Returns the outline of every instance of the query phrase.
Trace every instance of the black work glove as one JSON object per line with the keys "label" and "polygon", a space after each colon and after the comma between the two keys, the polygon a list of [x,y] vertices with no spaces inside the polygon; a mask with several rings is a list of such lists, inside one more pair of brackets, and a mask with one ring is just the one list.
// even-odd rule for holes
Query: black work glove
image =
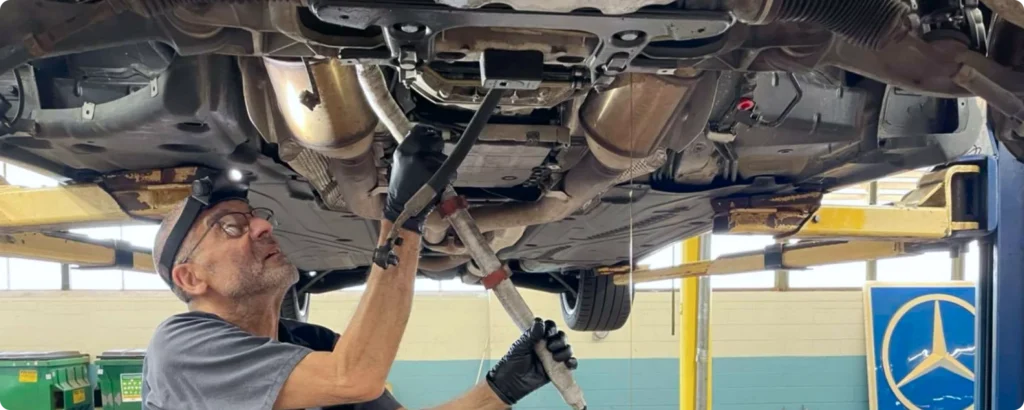
{"label": "black work glove", "polygon": [[[385,207],[383,214],[388,221],[395,222],[404,209],[407,202],[435,173],[447,157],[443,152],[444,142],[437,130],[426,126],[416,125],[408,134],[393,154],[393,160]],[[418,215],[413,215],[403,224],[403,228],[422,233],[422,228],[426,215],[430,213],[436,204],[436,199]]]}
{"label": "black work glove", "polygon": [[567,344],[565,333],[558,330],[555,323],[551,320],[546,321],[536,318],[531,328],[524,332],[520,338],[514,342],[507,354],[488,373],[486,379],[491,388],[504,403],[511,406],[527,395],[549,383],[550,379],[543,367],[541,360],[534,351],[536,344],[543,341],[557,362],[564,363],[572,370],[576,369],[578,365],[576,358],[572,357],[571,346]]}

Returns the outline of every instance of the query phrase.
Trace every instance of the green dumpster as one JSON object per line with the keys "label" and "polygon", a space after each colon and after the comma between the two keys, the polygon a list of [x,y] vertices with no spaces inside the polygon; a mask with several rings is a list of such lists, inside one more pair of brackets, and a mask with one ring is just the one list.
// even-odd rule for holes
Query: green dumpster
{"label": "green dumpster", "polygon": [[70,351],[58,352],[0,352],[0,406],[8,410],[49,410],[60,409],[89,410],[93,409],[93,389],[89,381],[88,367],[90,362],[89,355]]}
{"label": "green dumpster", "polygon": [[102,406],[104,410],[141,410],[142,368],[146,350],[111,350],[101,354],[96,362],[97,374],[100,390]]}

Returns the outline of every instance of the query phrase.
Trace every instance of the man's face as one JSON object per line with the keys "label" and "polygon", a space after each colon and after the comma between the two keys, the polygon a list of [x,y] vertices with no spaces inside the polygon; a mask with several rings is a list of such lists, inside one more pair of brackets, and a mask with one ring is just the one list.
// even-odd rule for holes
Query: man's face
{"label": "man's face", "polygon": [[203,213],[193,226],[193,234],[202,238],[194,252],[188,258],[188,263],[192,264],[196,275],[207,283],[209,290],[233,299],[243,298],[277,292],[282,292],[298,280],[297,271],[281,251],[272,234],[273,226],[266,220],[252,215],[252,208],[244,201],[232,200],[217,204]]}

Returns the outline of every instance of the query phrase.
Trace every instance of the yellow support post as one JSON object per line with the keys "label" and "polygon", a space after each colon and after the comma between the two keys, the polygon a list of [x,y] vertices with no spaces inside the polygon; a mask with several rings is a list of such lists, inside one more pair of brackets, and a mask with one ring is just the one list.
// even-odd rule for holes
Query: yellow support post
{"label": "yellow support post", "polygon": [[[708,278],[693,278],[682,279],[682,300],[680,308],[681,329],[680,342],[680,410],[707,410],[711,408],[711,369],[710,346],[710,308],[711,298]],[[709,254],[708,234],[686,240],[681,243],[683,260],[684,265],[699,261]]]}
{"label": "yellow support post", "polygon": [[[680,410],[696,410],[697,358],[698,313],[699,305],[698,278],[692,277],[682,279],[680,317],[681,332],[680,337]],[[683,264],[699,261],[700,257],[699,253],[700,243],[699,237],[694,237],[681,242]]]}

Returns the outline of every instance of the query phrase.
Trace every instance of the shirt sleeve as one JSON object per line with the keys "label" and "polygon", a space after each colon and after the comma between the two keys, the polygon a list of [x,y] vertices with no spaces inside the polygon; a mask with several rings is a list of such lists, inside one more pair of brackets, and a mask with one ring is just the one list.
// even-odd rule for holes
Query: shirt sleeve
{"label": "shirt sleeve", "polygon": [[269,338],[254,336],[215,316],[192,313],[173,317],[161,325],[155,334],[148,350],[145,376],[150,388],[146,398],[146,408],[189,409],[271,409],[283,385],[295,367],[311,350],[305,347],[278,342]]}

